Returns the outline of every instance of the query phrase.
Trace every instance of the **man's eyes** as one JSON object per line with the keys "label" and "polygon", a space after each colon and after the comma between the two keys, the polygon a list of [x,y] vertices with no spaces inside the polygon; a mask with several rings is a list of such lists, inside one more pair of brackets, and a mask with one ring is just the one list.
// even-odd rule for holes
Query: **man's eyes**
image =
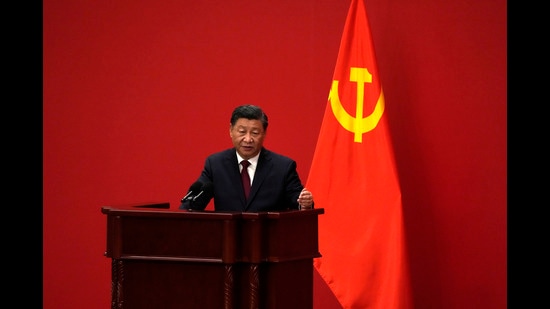
{"label": "man's eyes", "polygon": [[[254,136],[258,136],[262,133],[255,131],[249,133]],[[239,131],[237,132],[241,135],[246,135],[247,132],[245,131]]]}

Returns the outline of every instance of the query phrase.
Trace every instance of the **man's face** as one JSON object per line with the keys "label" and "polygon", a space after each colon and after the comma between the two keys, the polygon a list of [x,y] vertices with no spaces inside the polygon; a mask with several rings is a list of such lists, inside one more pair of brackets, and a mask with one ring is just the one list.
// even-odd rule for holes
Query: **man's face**
{"label": "man's face", "polygon": [[239,155],[245,159],[249,159],[257,155],[261,150],[265,136],[262,124],[260,120],[252,120],[244,118],[239,118],[236,122],[234,126],[230,127],[230,135],[234,146]]}

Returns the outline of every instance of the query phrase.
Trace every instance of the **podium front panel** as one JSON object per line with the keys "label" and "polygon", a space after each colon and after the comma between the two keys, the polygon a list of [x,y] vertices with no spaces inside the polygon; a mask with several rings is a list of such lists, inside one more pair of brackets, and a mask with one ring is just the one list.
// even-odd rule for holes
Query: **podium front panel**
{"label": "podium front panel", "polygon": [[[103,207],[102,211],[107,217],[107,248],[104,255],[112,259],[112,309],[180,308],[225,309],[267,309],[296,308],[305,309],[313,307],[313,257],[319,257],[317,238],[317,220],[323,209],[296,211],[255,213],[172,210],[141,205],[129,207]],[[163,202],[154,205],[168,205]]]}

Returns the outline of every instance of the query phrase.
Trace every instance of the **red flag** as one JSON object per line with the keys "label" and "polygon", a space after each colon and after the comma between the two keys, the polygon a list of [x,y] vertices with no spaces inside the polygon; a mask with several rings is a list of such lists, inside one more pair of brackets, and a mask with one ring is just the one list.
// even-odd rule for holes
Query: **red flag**
{"label": "red flag", "polygon": [[363,0],[352,0],[345,25],[327,104],[306,186],[314,195],[316,207],[325,208],[325,214],[319,218],[319,247],[322,257],[314,260],[314,266],[333,292],[343,308],[374,308],[378,309],[411,308],[408,271],[405,248],[404,228],[402,218],[401,194],[387,122],[387,116],[384,110],[385,103],[365,8]]}

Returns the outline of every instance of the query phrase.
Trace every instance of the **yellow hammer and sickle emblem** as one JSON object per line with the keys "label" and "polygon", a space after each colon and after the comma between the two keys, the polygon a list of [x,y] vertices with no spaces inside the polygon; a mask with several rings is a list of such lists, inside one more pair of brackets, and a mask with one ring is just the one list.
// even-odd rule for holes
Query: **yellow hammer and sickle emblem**
{"label": "yellow hammer and sickle emblem", "polygon": [[333,80],[331,89],[329,93],[329,99],[333,113],[340,124],[347,130],[354,133],[354,142],[361,143],[362,141],[362,134],[370,131],[374,129],[383,115],[385,105],[384,100],[383,91],[381,90],[379,98],[373,111],[370,115],[364,118],[363,117],[364,83],[372,83],[372,76],[366,68],[351,67],[350,74],[350,81],[357,82],[356,111],[355,118],[348,114],[341,104],[338,93],[338,80]]}

